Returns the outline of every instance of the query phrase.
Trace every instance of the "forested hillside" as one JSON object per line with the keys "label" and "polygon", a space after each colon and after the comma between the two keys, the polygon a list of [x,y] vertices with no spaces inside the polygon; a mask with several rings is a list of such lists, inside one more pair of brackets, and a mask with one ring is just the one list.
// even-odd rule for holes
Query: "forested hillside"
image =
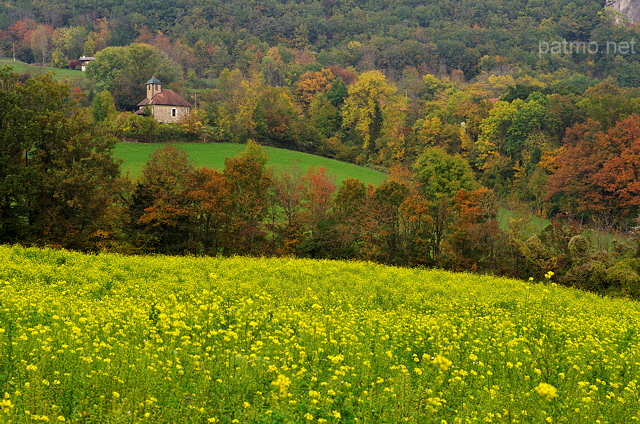
{"label": "forested hillside", "polygon": [[[467,79],[500,65],[493,56],[501,56],[503,63],[549,73],[564,67],[575,70],[596,72],[602,75],[611,71],[614,55],[598,57],[593,63],[585,57],[539,58],[537,48],[540,41],[566,40],[599,41],[630,38],[634,31],[613,27],[602,15],[603,1],[584,0],[492,1],[471,0],[417,1],[413,0],[389,1],[239,1],[71,1],[45,2],[25,1],[3,2],[0,8],[0,27],[3,31],[2,47],[7,57],[15,44],[20,58],[26,61],[47,61],[48,54],[42,40],[49,33],[66,26],[68,32],[64,42],[57,45],[59,60],[75,60],[83,53],[89,55],[109,45],[124,46],[141,39],[147,41],[161,34],[162,43],[170,43],[182,57],[185,70],[192,69],[198,76],[217,75],[225,68],[247,69],[253,65],[270,66],[264,60],[270,48],[278,46],[285,62],[310,63],[316,61],[320,65],[354,66],[357,70],[384,69],[393,80],[400,80],[404,68],[414,67],[433,72],[443,72],[461,69]],[[24,43],[24,35],[39,26],[38,41]],[[629,65],[617,63],[616,72],[625,72]]]}

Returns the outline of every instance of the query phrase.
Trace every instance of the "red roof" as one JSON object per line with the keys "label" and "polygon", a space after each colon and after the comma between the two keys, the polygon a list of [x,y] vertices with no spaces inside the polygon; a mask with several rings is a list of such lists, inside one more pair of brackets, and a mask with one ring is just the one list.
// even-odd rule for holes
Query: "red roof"
{"label": "red roof", "polygon": [[180,106],[191,107],[192,105],[186,101],[179,95],[173,91],[168,89],[162,89],[162,91],[154,95],[152,99],[145,99],[136,106],[155,105]]}

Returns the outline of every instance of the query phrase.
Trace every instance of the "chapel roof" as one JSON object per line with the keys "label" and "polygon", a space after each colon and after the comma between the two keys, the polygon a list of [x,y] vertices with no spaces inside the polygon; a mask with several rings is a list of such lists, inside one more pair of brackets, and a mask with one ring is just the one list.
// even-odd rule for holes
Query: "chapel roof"
{"label": "chapel roof", "polygon": [[162,91],[156,94],[150,99],[144,99],[136,106],[155,105],[180,106],[191,107],[192,105],[185,100],[178,94],[171,90],[167,89],[163,89]]}

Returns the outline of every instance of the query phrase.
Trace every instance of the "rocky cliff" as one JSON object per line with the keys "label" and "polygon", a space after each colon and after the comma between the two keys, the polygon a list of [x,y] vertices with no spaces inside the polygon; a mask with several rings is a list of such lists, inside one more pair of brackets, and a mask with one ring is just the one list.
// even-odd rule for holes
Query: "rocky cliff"
{"label": "rocky cliff", "polygon": [[625,17],[627,18],[629,22],[633,23],[640,20],[640,0],[607,0],[605,6],[607,8],[621,13]]}

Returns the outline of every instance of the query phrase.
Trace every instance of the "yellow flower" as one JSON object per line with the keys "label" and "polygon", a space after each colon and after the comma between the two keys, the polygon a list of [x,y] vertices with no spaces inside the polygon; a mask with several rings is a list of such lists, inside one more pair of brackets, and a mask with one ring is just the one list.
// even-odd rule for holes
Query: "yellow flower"
{"label": "yellow flower", "polygon": [[547,383],[543,383],[541,382],[536,388],[535,386],[535,391],[542,397],[546,398],[546,400],[551,400],[556,397],[558,396],[557,391],[557,389],[553,386]]}
{"label": "yellow flower", "polygon": [[13,403],[7,398],[6,393],[4,399],[0,399],[0,412],[8,413],[10,409],[14,407]]}
{"label": "yellow flower", "polygon": [[291,383],[291,380],[285,376],[281,374],[279,374],[276,379],[276,380],[271,383],[274,386],[278,389],[279,394],[281,397],[286,395],[289,387]]}
{"label": "yellow flower", "polygon": [[452,366],[452,362],[450,360],[443,356],[439,354],[434,358],[432,362],[437,365],[438,365],[441,371],[445,371],[451,367]]}

